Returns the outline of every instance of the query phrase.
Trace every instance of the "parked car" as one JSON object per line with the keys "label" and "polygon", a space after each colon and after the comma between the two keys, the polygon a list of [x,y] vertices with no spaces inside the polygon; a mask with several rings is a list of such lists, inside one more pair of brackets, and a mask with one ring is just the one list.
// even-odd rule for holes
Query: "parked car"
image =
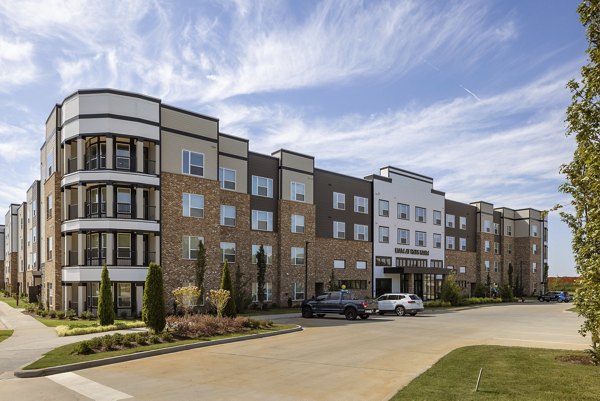
{"label": "parked car", "polygon": [[538,299],[540,302],[544,302],[556,301],[560,303],[565,302],[569,302],[571,301],[571,297],[568,292],[564,291],[551,291],[539,296]]}
{"label": "parked car", "polygon": [[389,294],[384,294],[377,298],[378,306],[378,313],[382,315],[387,312],[394,312],[399,316],[403,316],[407,313],[414,317],[419,312],[424,311],[423,301],[416,294],[400,293],[395,294],[393,293],[387,293]]}
{"label": "parked car", "polygon": [[303,301],[302,306],[302,317],[307,318],[315,316],[322,317],[329,313],[342,314],[348,320],[355,320],[359,315],[361,319],[367,319],[373,313],[377,312],[377,303],[374,301],[355,299],[351,293],[346,290],[329,292],[312,299]]}

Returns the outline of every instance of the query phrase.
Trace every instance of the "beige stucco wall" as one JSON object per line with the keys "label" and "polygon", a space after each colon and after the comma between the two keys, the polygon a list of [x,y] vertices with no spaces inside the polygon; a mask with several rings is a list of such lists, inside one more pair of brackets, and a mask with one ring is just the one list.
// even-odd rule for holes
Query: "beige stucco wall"
{"label": "beige stucco wall", "polygon": [[161,135],[161,171],[178,174],[182,174],[182,150],[188,150],[204,154],[204,178],[214,180],[218,180],[218,164],[217,143],[204,140],[200,138],[194,138],[163,131]]}
{"label": "beige stucco wall", "polygon": [[218,123],[212,120],[203,118],[163,107],[161,110],[161,126],[168,129],[169,128],[214,139],[218,139]]}

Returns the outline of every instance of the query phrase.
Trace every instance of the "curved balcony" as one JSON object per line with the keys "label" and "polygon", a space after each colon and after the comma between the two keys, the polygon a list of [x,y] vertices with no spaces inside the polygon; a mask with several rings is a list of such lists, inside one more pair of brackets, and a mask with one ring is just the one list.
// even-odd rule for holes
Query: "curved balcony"
{"label": "curved balcony", "polygon": [[79,171],[64,175],[61,181],[61,187],[69,186],[87,182],[119,182],[159,187],[160,181],[159,177],[142,173],[116,170],[95,170],[93,171]]}
{"label": "curved balcony", "polygon": [[93,218],[88,218],[86,219],[77,219],[64,222],[61,226],[61,232],[65,233],[83,231],[125,231],[148,232],[160,232],[160,223],[153,221],[138,219],[129,219],[103,218],[99,219]]}

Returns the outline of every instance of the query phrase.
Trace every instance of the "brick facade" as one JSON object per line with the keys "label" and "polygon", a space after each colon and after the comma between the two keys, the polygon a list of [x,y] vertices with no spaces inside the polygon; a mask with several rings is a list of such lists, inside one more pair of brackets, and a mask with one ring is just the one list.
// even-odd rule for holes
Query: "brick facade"
{"label": "brick facade", "polygon": [[[477,253],[473,252],[450,250],[445,250],[446,263],[446,267],[452,266],[456,275],[456,280],[463,289],[463,294],[468,296],[472,295],[474,285],[477,281],[478,274]],[[460,267],[465,267],[465,273],[460,273]]]}
{"label": "brick facade", "polygon": [[[47,196],[52,193],[52,217],[46,216],[46,221],[41,223],[45,225],[45,239],[46,243],[44,247],[45,251],[44,259],[45,261],[42,282],[42,297],[44,304],[49,308],[59,310],[63,310],[62,293],[62,250],[61,221],[60,216],[62,215],[61,204],[61,197],[60,180],[55,172],[44,184],[44,193],[46,197],[44,201],[44,206],[47,211]],[[52,259],[48,259],[47,238],[52,236]],[[48,306],[48,283],[52,283],[52,304]]]}

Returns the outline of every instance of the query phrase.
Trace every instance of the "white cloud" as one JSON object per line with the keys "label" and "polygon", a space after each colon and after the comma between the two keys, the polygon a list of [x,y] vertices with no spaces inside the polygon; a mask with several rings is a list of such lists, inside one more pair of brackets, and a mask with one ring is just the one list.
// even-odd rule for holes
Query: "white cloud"
{"label": "white cloud", "polygon": [[13,40],[0,36],[0,92],[6,92],[12,87],[26,84],[34,80],[36,76],[36,68],[33,61],[34,47],[30,41]]}

